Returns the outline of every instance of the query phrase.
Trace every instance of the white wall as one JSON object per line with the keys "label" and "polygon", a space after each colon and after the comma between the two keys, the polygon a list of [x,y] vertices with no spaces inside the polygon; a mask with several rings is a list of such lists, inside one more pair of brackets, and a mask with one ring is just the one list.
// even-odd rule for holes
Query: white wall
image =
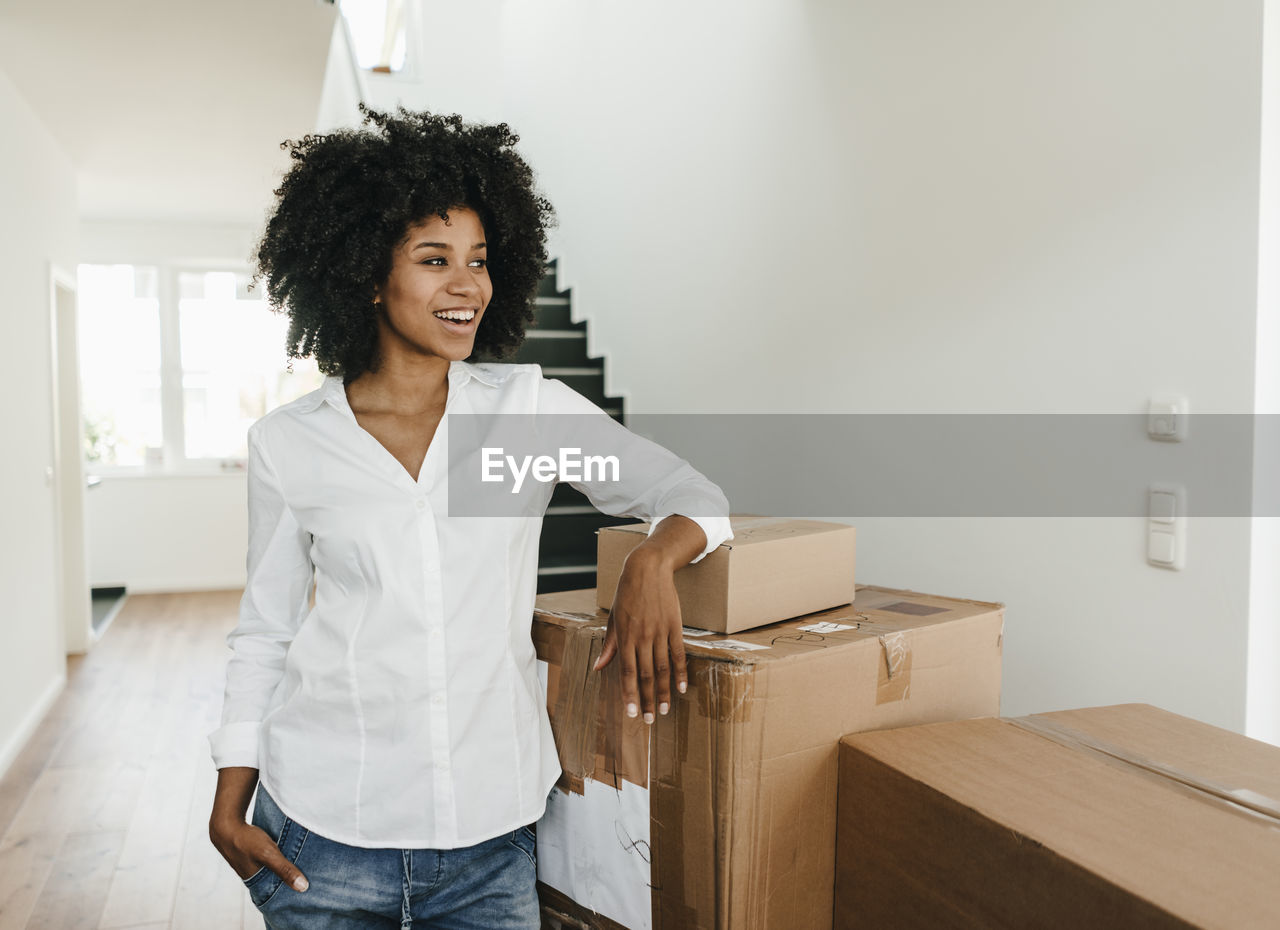
{"label": "white wall", "polygon": [[[1084,0],[1074,3],[920,0],[655,2],[627,5],[560,0],[539,5],[508,3],[464,31],[428,33],[441,48],[481,35],[487,61],[502,68],[502,105],[562,220],[555,241],[577,314],[591,320],[591,351],[607,354],[610,390],[631,397],[631,412],[1138,412],[1156,391],[1182,391],[1196,412],[1253,410],[1258,233],[1262,1],[1224,5],[1204,0]],[[851,518],[859,527],[861,580],[1007,602],[1004,710],[1011,714],[1120,701],[1147,701],[1239,731],[1245,724],[1251,526],[1243,519],[1195,519],[1189,528],[1188,565],[1180,574],[1147,567],[1138,520],[904,520]],[[467,95],[442,78],[416,101],[449,110]],[[491,80],[464,68],[457,76],[487,105]]]}
{"label": "white wall", "polygon": [[1256,368],[1256,409],[1263,424],[1257,432],[1254,473],[1255,512],[1266,515],[1254,521],[1251,572],[1247,733],[1280,744],[1280,505],[1280,0],[1267,0],[1264,21],[1264,49],[1259,256],[1259,281]]}
{"label": "white wall", "polygon": [[50,262],[72,271],[76,261],[76,182],[73,166],[4,73],[0,72],[0,128],[5,140],[0,149],[0,278],[5,284],[0,306],[5,335],[6,394],[0,410],[3,452],[0,461],[0,604],[0,774],[4,770],[65,682],[65,658],[55,585],[55,501],[52,487],[46,480],[46,468],[52,464],[52,361],[50,307]]}
{"label": "white wall", "polygon": [[245,583],[245,549],[247,537],[247,485],[243,473],[204,475],[108,476],[88,495],[87,536],[91,585],[96,587],[125,586],[129,593],[230,589]]}

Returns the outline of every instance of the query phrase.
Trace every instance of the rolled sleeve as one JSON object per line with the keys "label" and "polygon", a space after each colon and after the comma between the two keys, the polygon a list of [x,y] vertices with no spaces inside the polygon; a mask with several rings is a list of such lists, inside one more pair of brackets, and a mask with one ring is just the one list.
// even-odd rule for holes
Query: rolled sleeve
{"label": "rolled sleeve", "polygon": [[[716,549],[724,542],[734,538],[728,516],[712,517],[679,514],[686,517],[698,525],[703,531],[707,540],[703,551],[690,561],[690,565],[699,562],[708,554]],[[647,535],[652,535],[662,520],[669,516],[676,515],[677,511],[656,518],[650,524]]]}
{"label": "rolled sleeve", "polygon": [[720,487],[680,457],[660,445],[625,428],[595,404],[556,379],[542,379],[537,407],[542,443],[579,449],[587,455],[614,456],[620,464],[616,478],[603,468],[578,477],[560,478],[582,492],[599,511],[616,516],[632,516],[650,523],[650,535],[662,519],[678,514],[689,518],[703,529],[707,546],[692,562],[696,562],[733,536],[729,519],[729,503]]}
{"label": "rolled sleeve", "polygon": [[280,481],[256,424],[249,432],[247,477],[248,481],[248,535],[246,587],[240,603],[238,626],[225,637],[233,653],[227,665],[221,726],[207,735],[216,769],[231,766],[259,767],[259,738],[261,726],[273,695],[284,674],[285,659],[292,640],[309,609],[309,596],[314,570],[310,557],[310,534],[301,529],[284,497]]}

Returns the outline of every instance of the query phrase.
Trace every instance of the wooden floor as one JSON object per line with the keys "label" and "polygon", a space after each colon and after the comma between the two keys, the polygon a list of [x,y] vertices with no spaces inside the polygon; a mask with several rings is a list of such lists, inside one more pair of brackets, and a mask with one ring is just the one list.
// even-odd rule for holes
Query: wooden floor
{"label": "wooden floor", "polygon": [[240,591],[166,595],[131,595],[100,641],[84,656],[68,656],[66,689],[0,784],[0,930],[125,930],[229,930],[265,927],[239,877],[213,848],[207,833],[216,775],[206,735],[219,725],[226,663],[231,654],[224,637],[235,626]]}

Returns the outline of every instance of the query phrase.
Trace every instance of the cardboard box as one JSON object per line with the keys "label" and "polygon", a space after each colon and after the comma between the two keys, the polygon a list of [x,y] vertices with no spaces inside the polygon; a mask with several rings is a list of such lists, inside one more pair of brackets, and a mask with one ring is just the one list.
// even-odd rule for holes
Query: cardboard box
{"label": "cardboard box", "polygon": [[538,826],[539,873],[545,914],[567,916],[566,927],[676,930],[829,930],[832,919],[839,739],[847,732],[998,713],[1003,606],[860,586],[854,604],[733,635],[685,635],[690,687],[652,727],[622,714],[617,661],[600,674],[590,670],[602,646],[607,620],[592,589],[538,596],[533,631],[564,776]]}
{"label": "cardboard box", "polygon": [[[734,538],[706,555],[700,562],[682,567],[674,575],[685,624],[729,634],[852,602],[855,594],[856,528],[843,523],[731,514]],[[598,532],[597,579],[597,607],[610,610],[625,557],[648,536],[648,522],[601,528]]]}
{"label": "cardboard box", "polygon": [[850,736],[841,742],[836,927],[843,928],[1246,928],[1280,928],[1280,788],[1280,749],[1146,705],[1120,705],[1004,719],[973,720]]}

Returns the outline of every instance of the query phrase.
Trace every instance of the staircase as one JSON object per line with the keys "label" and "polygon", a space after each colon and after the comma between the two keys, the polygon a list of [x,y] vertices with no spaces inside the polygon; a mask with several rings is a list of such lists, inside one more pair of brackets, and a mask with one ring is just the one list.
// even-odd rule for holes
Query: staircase
{"label": "staircase", "polygon": [[[540,284],[535,301],[535,318],[521,347],[503,361],[540,364],[545,377],[558,379],[599,406],[620,423],[624,423],[622,399],[607,397],[604,392],[604,359],[587,356],[586,322],[571,322],[569,292],[555,290],[555,264],[552,260]],[[585,496],[568,484],[557,484],[543,522],[540,543],[537,592],[542,593],[593,587],[596,583],[596,530],[604,526],[635,522],[635,518],[611,516],[598,512]]]}

